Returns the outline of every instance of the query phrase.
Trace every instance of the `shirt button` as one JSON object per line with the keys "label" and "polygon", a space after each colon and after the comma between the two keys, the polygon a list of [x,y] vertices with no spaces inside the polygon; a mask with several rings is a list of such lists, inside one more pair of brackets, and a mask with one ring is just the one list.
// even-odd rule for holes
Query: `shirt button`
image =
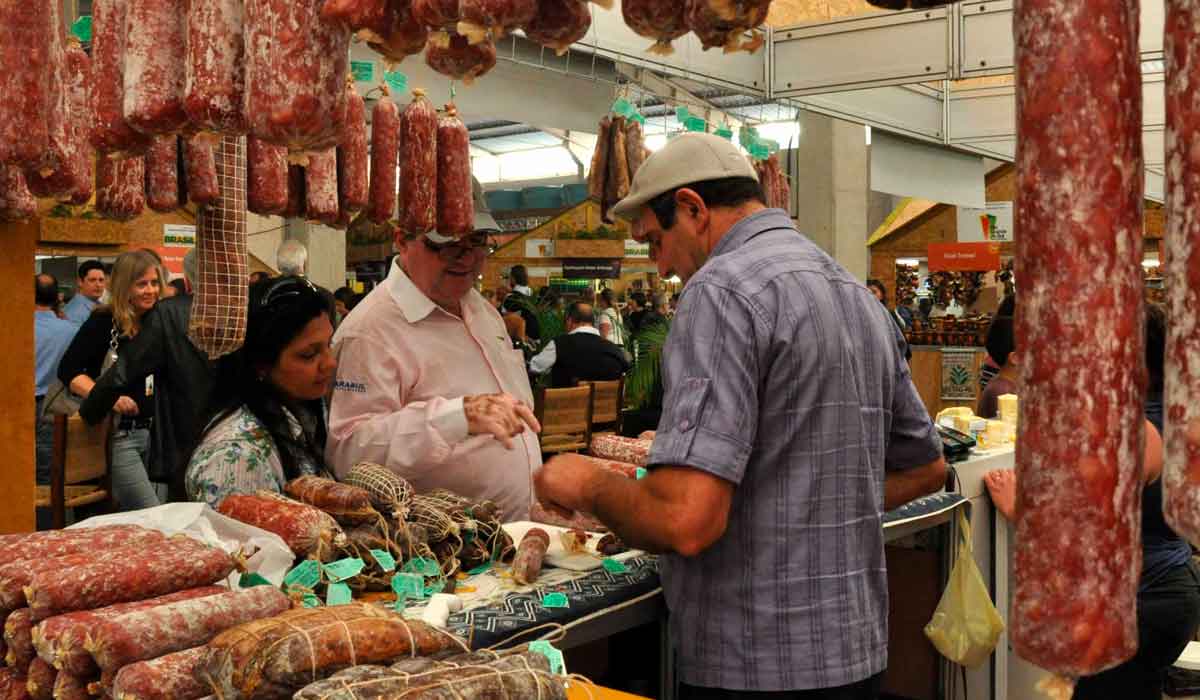
{"label": "shirt button", "polygon": [[691,427],[691,423],[686,419],[683,419],[680,424],[679,427],[681,431],[687,431]]}

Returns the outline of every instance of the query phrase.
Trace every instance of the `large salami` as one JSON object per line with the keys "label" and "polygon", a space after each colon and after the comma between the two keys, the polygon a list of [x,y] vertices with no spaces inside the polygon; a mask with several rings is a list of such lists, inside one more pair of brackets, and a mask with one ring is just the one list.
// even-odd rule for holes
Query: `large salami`
{"label": "large salami", "polygon": [[457,24],[457,31],[468,39],[473,44],[481,43],[490,37],[494,40],[500,40],[512,29],[522,26],[532,20],[536,14],[538,6],[537,0],[459,0],[461,21]]}
{"label": "large salami", "polygon": [[426,51],[426,64],[438,73],[462,82],[469,87],[476,79],[490,71],[496,64],[497,56],[495,44],[488,40],[472,45],[466,37],[457,33],[449,34],[448,42],[438,42],[430,41]]}
{"label": "large salami", "polygon": [[385,87],[384,93],[372,110],[369,192],[366,214],[369,219],[379,225],[393,218],[397,201],[397,167],[399,155],[400,111]]}
{"label": "large salami", "polygon": [[8,615],[4,625],[3,634],[7,651],[5,659],[8,664],[24,673],[36,655],[32,641],[32,622],[31,611],[27,608],[21,608]]}
{"label": "large salami", "polygon": [[37,202],[29,190],[21,167],[0,163],[0,221],[7,222],[14,222],[25,221],[32,218],[36,214]]}
{"label": "large salami", "polygon": [[391,25],[391,17],[396,10],[397,3],[390,0],[325,0],[320,10],[320,16],[323,21],[343,24],[361,40],[371,42],[381,42]]}
{"label": "large salami", "polygon": [[332,555],[332,547],[340,529],[331,516],[312,506],[276,495],[235,493],[223,498],[217,510],[224,515],[279,535],[298,557],[314,557],[326,559]]}
{"label": "large salami", "polygon": [[67,48],[65,56],[66,68],[65,77],[66,81],[65,88],[68,94],[67,105],[70,113],[71,145],[71,160],[67,167],[74,184],[68,194],[67,202],[77,205],[86,203],[94,195],[95,173],[95,153],[89,141],[93,123],[90,94],[92,78],[92,60],[78,42],[74,40]]}
{"label": "large salami", "polygon": [[135,525],[111,525],[102,527],[46,531],[17,535],[7,535],[0,539],[0,562],[10,563],[21,560],[29,560],[101,551],[124,545],[134,545],[163,539],[162,533]]}
{"label": "large salami", "polygon": [[243,16],[244,0],[190,0],[187,12],[187,57],[184,92],[184,108],[193,128],[229,134],[245,133],[246,125],[243,109],[245,83],[243,41]]}
{"label": "large salami", "polygon": [[0,668],[0,700],[29,700],[29,697],[26,686],[27,680],[24,675],[20,673],[18,669],[10,668]]}
{"label": "large salami", "polygon": [[305,171],[306,181],[306,206],[308,218],[328,225],[336,222],[339,216],[338,181],[336,149],[332,147],[322,151],[310,153]]}
{"label": "large salami", "polygon": [[202,646],[165,655],[153,660],[134,663],[121,669],[115,677],[111,696],[116,700],[197,700],[209,694],[195,674],[196,669],[208,650]]}
{"label": "large salami", "polygon": [[128,0],[93,0],[93,27],[92,60],[93,77],[91,98],[94,120],[90,137],[92,145],[103,153],[143,153],[150,144],[150,138],[134,130],[124,117],[124,79],[126,59],[126,42],[125,25]]}
{"label": "large salami", "polygon": [[454,105],[447,105],[445,114],[439,120],[437,138],[437,213],[437,230],[440,235],[460,237],[472,233],[474,226],[474,214],[468,132],[463,122],[458,117]]}
{"label": "large salami", "polygon": [[369,149],[367,131],[365,102],[350,83],[347,87],[347,116],[344,134],[337,148],[337,185],[340,209],[344,212],[355,213],[365,208],[368,200]]}
{"label": "large salami", "polygon": [[104,217],[122,221],[131,219],[141,214],[145,205],[144,178],[144,161],[142,156],[131,156],[119,159],[101,155],[97,162],[96,209]]}
{"label": "large salami", "polygon": [[94,156],[88,140],[91,127],[91,115],[88,100],[90,60],[77,41],[73,40],[59,52],[57,39],[55,43],[56,73],[53,82],[54,106],[50,123],[51,140],[47,156],[39,166],[26,171],[27,185],[36,196],[51,197],[76,204],[86,203],[94,191]]}
{"label": "large salami", "polygon": [[69,191],[71,183],[66,169],[70,161],[70,113],[67,101],[65,45],[63,34],[60,8],[57,3],[50,3],[51,24],[49,30],[50,77],[48,87],[50,98],[50,108],[46,114],[48,138],[46,148],[40,159],[30,164],[26,171],[26,181],[31,192],[38,197],[56,197]]}
{"label": "large salami", "polygon": [[553,50],[559,55],[565,54],[571,45],[585,37],[591,27],[591,14],[587,3],[583,0],[539,0],[537,14],[522,27],[528,39]]}
{"label": "large salami", "polygon": [[188,198],[197,205],[211,204],[218,199],[220,192],[218,187],[214,147],[211,140],[202,135],[194,135],[186,139],[184,147],[184,170],[186,175]]}
{"label": "large salami", "polygon": [[56,28],[53,23],[51,3],[4,0],[0,4],[0,66],[6,67],[0,73],[0,153],[0,163],[14,163],[18,165],[35,165],[41,160],[49,144],[49,124],[53,102],[51,86],[54,75],[52,48],[52,30]]}
{"label": "large salami", "polygon": [[643,37],[654,39],[656,43],[649,49],[650,54],[671,55],[674,51],[670,43],[684,35],[689,31],[686,20],[686,2],[659,0],[622,0],[621,7],[624,22],[633,31]]}
{"label": "large salami", "polygon": [[420,53],[425,47],[429,37],[429,29],[414,16],[411,4],[403,0],[389,0],[389,7],[393,10],[389,16],[389,23],[378,41],[369,41],[368,46],[390,62],[398,63],[407,57]]}
{"label": "large salami", "polygon": [[350,31],[342,23],[322,21],[318,13],[323,0],[245,0],[245,71],[246,89],[245,110],[251,134],[265,141],[288,147],[293,152],[318,151],[337,145],[345,118],[345,84],[348,68]]}
{"label": "large salami", "polygon": [[36,658],[30,663],[27,673],[27,690],[32,700],[52,700],[54,686],[57,676],[57,671],[51,666],[40,659]]}
{"label": "large salami", "polygon": [[438,115],[422,89],[413,89],[414,99],[400,116],[399,157],[399,229],[407,236],[414,236],[434,230],[437,224],[436,188],[437,184],[437,137]]}
{"label": "large salami", "polygon": [[178,172],[178,136],[170,134],[155,137],[154,142],[145,155],[146,179],[146,194],[147,204],[153,211],[166,212],[173,211],[181,205]]}
{"label": "large salami", "polygon": [[247,207],[249,211],[262,215],[278,215],[286,211],[288,200],[288,174],[287,151],[285,147],[273,145],[252,137],[247,137]]}
{"label": "large salami", "polygon": [[182,103],[187,60],[187,16],[175,0],[126,0],[128,9],[125,27],[126,49],[124,76],[124,116],[129,125],[143,133],[152,135],[178,132],[188,120]]}
{"label": "large salami", "polygon": [[1138,4],[1127,0],[1023,0],[1015,4],[1018,120],[1016,226],[1022,233],[1017,243],[1016,273],[1022,290],[1016,321],[1017,346],[1021,348],[1021,416],[1016,456],[1018,517],[1016,526],[1015,591],[1010,621],[1012,643],[1018,655],[1067,678],[1090,675],[1129,659],[1137,649],[1136,596],[1141,564],[1140,515],[1145,387],[1142,296],[1142,99],[1138,44]]}
{"label": "large salami", "polygon": [[[743,51],[754,52],[763,44],[764,38],[760,32],[752,30],[766,22],[771,0],[686,0],[686,20],[689,27],[700,40],[704,51],[716,47],[723,47],[725,52]],[[747,32],[753,32],[750,39],[743,38]]]}

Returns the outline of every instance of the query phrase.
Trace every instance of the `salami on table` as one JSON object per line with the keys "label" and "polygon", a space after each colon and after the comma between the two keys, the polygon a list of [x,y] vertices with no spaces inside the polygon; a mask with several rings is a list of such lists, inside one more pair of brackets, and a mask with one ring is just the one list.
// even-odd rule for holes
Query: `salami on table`
{"label": "salami on table", "polygon": [[1067,678],[1090,675],[1123,662],[1137,650],[1136,596],[1141,564],[1140,511],[1144,431],[1143,408],[1145,388],[1142,297],[1142,98],[1138,43],[1138,4],[1130,0],[1023,0],[1015,4],[1018,120],[1016,226],[1022,233],[1017,242],[1016,274],[1022,291],[1016,321],[1017,347],[1021,349],[1022,411],[1016,457],[1019,513],[1016,526],[1015,591],[1010,622],[1012,643],[1019,656]]}

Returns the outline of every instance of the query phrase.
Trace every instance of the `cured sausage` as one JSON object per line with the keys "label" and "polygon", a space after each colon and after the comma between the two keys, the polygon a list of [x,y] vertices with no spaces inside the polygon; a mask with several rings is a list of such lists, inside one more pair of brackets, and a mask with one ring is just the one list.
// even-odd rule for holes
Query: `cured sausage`
{"label": "cured sausage", "polygon": [[32,641],[32,624],[31,611],[27,608],[21,608],[10,613],[5,621],[3,635],[7,651],[5,659],[8,665],[17,669],[24,674],[32,661],[36,656]]}
{"label": "cured sausage", "polygon": [[287,171],[288,186],[287,195],[287,204],[283,216],[287,218],[304,218],[306,214],[306,179],[303,166],[295,164],[287,164]]}
{"label": "cured sausage", "polygon": [[384,94],[372,109],[369,193],[366,215],[373,223],[382,224],[390,220],[395,212],[397,200],[397,166],[399,159],[400,111],[398,107],[391,99],[389,92],[384,87]]}
{"label": "cured sausage", "polygon": [[60,671],[56,677],[53,696],[57,700],[90,700],[91,696],[88,687],[94,679],[77,676]]}
{"label": "cured sausage", "polygon": [[[160,532],[134,525],[111,525],[102,527],[44,531],[25,534],[4,536],[0,543],[0,561],[9,564],[24,560],[33,560],[112,549],[123,545],[131,546],[160,541],[166,537]],[[7,568],[0,568],[0,578],[8,574]]]}
{"label": "cured sausage", "polygon": [[544,508],[536,501],[531,505],[530,520],[534,522],[569,528],[576,528],[591,532],[607,532],[608,528],[594,516],[584,513],[576,512],[569,518],[563,517]]}
{"label": "cured sausage", "polygon": [[469,144],[469,134],[463,122],[458,118],[456,108],[452,105],[447,105],[445,115],[439,119],[437,137],[437,178],[437,229],[440,235],[460,237],[471,234],[474,229],[474,211]]}
{"label": "cured sausage", "polygon": [[152,210],[162,212],[174,211],[181,205],[178,172],[178,136],[171,134],[155,137],[154,142],[145,156],[146,168],[146,194],[147,204]]}
{"label": "cured sausage", "polygon": [[52,53],[53,20],[51,2],[23,2],[19,0],[10,0],[0,4],[0,64],[6,68],[0,72],[0,153],[0,163],[12,163],[19,166],[34,165],[41,161],[49,144],[50,135],[48,126],[53,108],[52,82],[54,78],[54,57]]}
{"label": "cured sausage", "polygon": [[644,161],[647,153],[644,142],[644,137],[641,123],[634,119],[628,119],[625,128],[625,135],[626,155],[629,178],[631,182]]}
{"label": "cured sausage", "polygon": [[115,677],[111,694],[115,700],[198,700],[208,694],[208,690],[195,676],[195,669],[207,652],[205,647],[194,648],[165,655],[156,659],[131,664],[121,669]]}
{"label": "cured sausage", "polygon": [[437,224],[437,205],[436,198],[437,176],[437,137],[438,115],[420,88],[413,90],[414,98],[400,116],[399,143],[399,229],[407,236],[415,236],[434,230]]}
{"label": "cured sausage", "polygon": [[71,159],[67,167],[73,184],[65,200],[74,205],[85,204],[94,195],[95,173],[95,153],[89,141],[93,123],[90,99],[92,76],[91,59],[77,41],[72,41],[66,51],[65,87],[68,94],[67,104],[70,114],[70,127]]}
{"label": "cured sausage", "polygon": [[626,463],[639,467],[645,467],[648,461],[652,441],[625,437],[613,434],[598,434],[593,437],[589,452],[595,457],[622,463]]}
{"label": "cured sausage", "polygon": [[565,54],[571,45],[585,37],[591,26],[591,14],[587,3],[583,0],[539,0],[537,15],[522,27],[527,38],[542,46],[554,50],[558,56]]}
{"label": "cured sausage", "polygon": [[29,700],[29,697],[26,686],[26,678],[18,669],[8,668],[0,668],[0,700]]}
{"label": "cured sausage", "polygon": [[638,35],[655,40],[655,44],[648,50],[651,54],[670,55],[674,53],[671,42],[685,35],[689,30],[686,20],[686,2],[655,0],[622,0],[621,9],[625,24]]}
{"label": "cured sausage", "polygon": [[[764,36],[755,29],[766,21],[771,0],[686,0],[686,20],[688,26],[700,40],[704,51],[716,47],[723,47],[726,53],[741,51],[755,52],[764,43]],[[752,32],[752,37],[748,39],[743,38],[747,32]]]}
{"label": "cured sausage", "polygon": [[340,209],[344,212],[358,212],[366,207],[368,199],[369,148],[367,134],[365,101],[357,92],[352,84],[347,85],[347,115],[344,135],[337,148],[337,184]]}
{"label": "cured sausage", "polygon": [[343,128],[346,107],[344,86],[347,78],[350,31],[343,24],[322,21],[318,13],[323,0],[245,0],[245,71],[246,89],[245,110],[251,135],[262,140],[287,147],[292,152],[320,151],[335,146]]}
{"label": "cured sausage", "polygon": [[50,98],[50,108],[45,116],[48,137],[45,151],[38,160],[28,165],[25,173],[27,185],[35,197],[56,197],[72,188],[67,167],[70,161],[71,144],[70,139],[70,113],[67,101],[65,43],[63,35],[60,7],[57,3],[50,3],[51,24],[49,28],[49,80],[47,86]]}
{"label": "cured sausage", "polygon": [[538,5],[537,0],[459,0],[461,21],[457,23],[457,32],[467,38],[470,43],[477,44],[485,41],[490,37],[497,42],[513,29],[524,25],[532,20],[537,13]]}
{"label": "cured sausage", "polygon": [[320,18],[326,22],[343,24],[361,40],[369,42],[380,42],[390,29],[391,17],[396,11],[398,3],[388,0],[325,0],[320,10]]}
{"label": "cured sausage", "polygon": [[196,129],[231,134],[243,134],[247,128],[243,108],[245,88],[243,26],[244,0],[189,0],[187,8],[187,54],[184,90],[184,108],[192,127]]}
{"label": "cured sausage", "polygon": [[130,126],[143,133],[153,135],[178,132],[188,120],[182,103],[187,60],[187,17],[175,0],[127,0],[127,17],[125,25],[124,104],[123,111],[125,119]]}
{"label": "cured sausage", "polygon": [[429,29],[416,18],[412,10],[412,5],[404,0],[389,0],[389,21],[378,40],[368,40],[368,46],[392,63],[398,63],[407,57],[420,53],[425,47],[429,37]]}
{"label": "cured sausage", "polygon": [[427,27],[434,29],[447,29],[452,28],[461,20],[460,5],[460,0],[412,0],[412,12],[415,18]]}
{"label": "cured sausage", "polygon": [[93,4],[92,74],[91,103],[94,120],[90,136],[91,144],[102,153],[142,153],[149,147],[150,138],[133,129],[124,118],[124,82],[126,47],[125,24],[128,0],[95,0]]}
{"label": "cured sausage", "polygon": [[361,488],[368,493],[373,507],[379,512],[387,514],[401,520],[407,513],[414,494],[413,486],[389,469],[381,465],[368,462],[362,462],[355,465],[342,479],[343,483]]}
{"label": "cured sausage", "polygon": [[286,494],[297,500],[317,508],[334,517],[337,521],[347,524],[360,524],[377,521],[379,516],[372,506],[370,496],[364,489],[317,476],[307,475],[289,481],[285,487]]}
{"label": "cured sausage", "polygon": [[540,528],[532,528],[523,537],[518,547],[512,565],[512,574],[515,581],[520,584],[529,584],[534,582],[540,574],[545,554],[550,544],[550,538],[547,532]]}
{"label": "cured sausage", "polygon": [[[1012,643],[1019,656],[1068,678],[1094,674],[1129,659],[1137,649],[1136,596],[1141,565],[1140,523],[1145,389],[1142,280],[1142,97],[1138,42],[1138,3],[1114,0],[1067,3],[1060,0],[1023,0],[1014,9],[1018,122],[1016,226],[1023,234],[1017,242],[1017,273],[1022,289],[1016,320],[1017,346],[1021,348],[1022,410],[1016,452],[1018,518],[1016,523],[1015,580],[1010,626]],[[1059,408],[1073,405],[1072,420],[1063,420]],[[1088,210],[1086,219],[1061,213]]]}
{"label": "cured sausage", "polygon": [[102,216],[122,221],[131,219],[141,214],[145,205],[145,184],[144,161],[141,156],[131,156],[119,159],[105,156],[100,156],[97,167],[96,209]]}
{"label": "cured sausage", "polygon": [[226,496],[218,506],[218,511],[224,515],[279,535],[298,557],[327,555],[332,553],[332,546],[339,530],[332,517],[316,508],[293,500],[260,492],[254,495],[237,493]]}
{"label": "cured sausage", "polygon": [[219,548],[211,547],[189,537],[180,535],[143,547],[132,563],[129,557],[103,559],[64,570],[35,573],[25,592],[34,621],[39,621],[61,613],[97,608],[118,603],[144,599],[190,588],[211,584],[228,576],[234,570],[234,562],[230,555]]}
{"label": "cured sausage", "polygon": [[115,672],[124,666],[204,644],[224,630],[249,621],[276,615],[290,608],[289,596],[272,586],[258,586],[244,590],[226,592],[204,597],[167,603],[134,611],[99,622],[89,633],[87,647],[102,671]]}
{"label": "cured sausage", "polygon": [[11,222],[27,221],[37,214],[37,202],[29,190],[22,170],[19,166],[0,163],[0,221]]}
{"label": "cured sausage", "polygon": [[26,675],[27,679],[26,687],[31,700],[52,700],[54,686],[58,672],[50,665],[39,658],[34,658],[31,662]]}
{"label": "cured sausage", "polygon": [[467,86],[472,85],[475,79],[487,73],[495,66],[497,58],[495,45],[489,40],[472,45],[465,36],[455,33],[450,35],[447,44],[431,41],[426,50],[426,62],[429,67],[441,74],[463,82]]}
{"label": "cured sausage", "polygon": [[337,157],[335,148],[329,148],[322,151],[310,153],[305,171],[306,183],[306,210],[308,218],[326,224],[334,224],[339,216]]}
{"label": "cured sausage", "polygon": [[227,592],[227,588],[219,586],[207,586],[185,590],[145,600],[118,604],[93,610],[73,612],[51,617],[33,627],[32,640],[39,657],[61,671],[83,678],[89,678],[101,672],[85,647],[89,632],[103,622],[134,611],[150,608],[174,602],[205,597]]}
{"label": "cured sausage", "polygon": [[613,119],[613,124],[610,134],[612,141],[609,149],[608,162],[608,172],[601,207],[602,220],[612,223],[609,212],[612,207],[629,193],[631,182],[627,157],[625,131],[625,118],[617,117]]}
{"label": "cured sausage", "polygon": [[214,145],[211,140],[202,135],[195,135],[186,139],[184,147],[184,168],[187,180],[188,198],[197,205],[213,204],[220,195],[217,179]]}
{"label": "cured sausage", "polygon": [[598,201],[603,200],[608,171],[608,161],[610,157],[611,143],[611,130],[614,122],[610,115],[606,115],[599,123],[597,140],[590,166],[588,176],[588,188],[589,196]]}
{"label": "cured sausage", "polygon": [[273,145],[252,137],[247,137],[247,207],[249,211],[262,215],[275,215],[284,213],[288,208],[288,174],[287,151],[285,147]]}

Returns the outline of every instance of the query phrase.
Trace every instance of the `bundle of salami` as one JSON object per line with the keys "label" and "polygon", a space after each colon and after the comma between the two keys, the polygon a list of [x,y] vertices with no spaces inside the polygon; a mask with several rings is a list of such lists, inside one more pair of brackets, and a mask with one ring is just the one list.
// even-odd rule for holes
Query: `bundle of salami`
{"label": "bundle of salami", "polygon": [[597,141],[592,160],[588,177],[589,196],[601,202],[602,220],[612,222],[607,212],[621,199],[628,195],[634,175],[649,154],[645,146],[641,124],[635,120],[627,120],[623,117],[607,115],[600,122]]}
{"label": "bundle of salami", "polygon": [[756,161],[754,165],[767,201],[767,206],[786,210],[790,209],[790,189],[787,176],[783,172],[779,159],[778,154],[773,154],[765,160]]}

